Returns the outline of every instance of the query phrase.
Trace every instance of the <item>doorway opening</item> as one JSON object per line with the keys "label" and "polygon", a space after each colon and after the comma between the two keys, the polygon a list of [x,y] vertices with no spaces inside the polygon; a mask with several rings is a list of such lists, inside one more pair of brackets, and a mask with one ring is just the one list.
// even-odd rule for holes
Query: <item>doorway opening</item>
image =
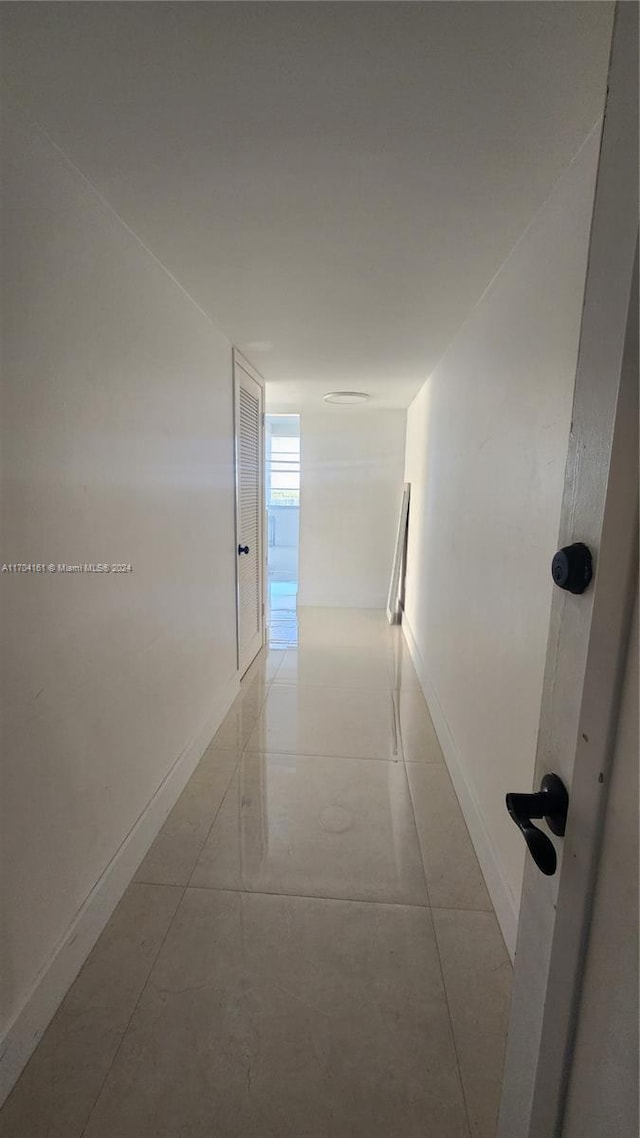
{"label": "doorway opening", "polygon": [[267,588],[269,644],[273,647],[288,647],[297,645],[298,634],[297,611],[299,543],[300,477],[300,416],[296,414],[267,414],[265,420],[265,434],[267,530]]}

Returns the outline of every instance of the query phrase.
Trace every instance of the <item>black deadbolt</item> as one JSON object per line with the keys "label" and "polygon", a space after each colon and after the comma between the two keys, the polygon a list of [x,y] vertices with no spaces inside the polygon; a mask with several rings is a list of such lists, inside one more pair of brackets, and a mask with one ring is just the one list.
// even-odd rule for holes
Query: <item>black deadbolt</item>
{"label": "black deadbolt", "polygon": [[557,862],[556,851],[550,839],[532,823],[532,819],[544,818],[550,830],[558,836],[563,836],[565,832],[568,807],[568,796],[565,786],[556,774],[548,774],[543,777],[540,791],[536,793],[511,793],[506,795],[506,804],[508,812],[523,834],[529,850],[536,864],[543,874],[552,875],[556,872]]}
{"label": "black deadbolt", "polygon": [[551,569],[554,582],[558,587],[576,594],[584,593],[592,578],[592,557],[589,549],[585,544],[578,542],[559,550],[554,556]]}
{"label": "black deadbolt", "polygon": [[238,555],[244,554],[248,554],[250,550],[248,545],[242,546],[243,545],[238,545]]}

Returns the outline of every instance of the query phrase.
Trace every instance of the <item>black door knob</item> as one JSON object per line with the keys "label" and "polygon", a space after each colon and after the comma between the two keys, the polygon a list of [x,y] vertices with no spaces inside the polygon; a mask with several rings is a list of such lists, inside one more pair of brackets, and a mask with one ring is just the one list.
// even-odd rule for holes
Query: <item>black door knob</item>
{"label": "black door knob", "polygon": [[558,587],[576,594],[584,593],[592,578],[592,557],[589,549],[585,544],[578,542],[559,550],[554,556],[551,569],[554,582]]}
{"label": "black door knob", "polygon": [[242,546],[243,545],[238,545],[238,555],[244,554],[248,554],[250,552],[249,547],[248,545]]}
{"label": "black door knob", "polygon": [[534,825],[531,819],[544,818],[550,830],[558,836],[563,836],[565,832],[568,807],[568,796],[565,786],[556,774],[548,774],[543,777],[540,791],[536,793],[510,793],[506,795],[506,804],[509,814],[522,832],[530,852],[536,864],[543,874],[551,876],[555,873],[557,865],[556,851],[550,838]]}

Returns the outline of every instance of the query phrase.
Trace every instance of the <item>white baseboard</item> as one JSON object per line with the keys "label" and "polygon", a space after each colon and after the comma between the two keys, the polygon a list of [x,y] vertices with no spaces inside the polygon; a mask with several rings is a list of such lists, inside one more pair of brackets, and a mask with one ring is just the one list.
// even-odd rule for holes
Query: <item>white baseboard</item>
{"label": "white baseboard", "polygon": [[46,965],[41,972],[24,1004],[0,1042],[0,1106],[9,1093],[133,877],[139,865],[197,765],[240,689],[238,676],[234,676],[221,692],[205,722],[180,755],[87,897]]}
{"label": "white baseboard", "polygon": [[447,722],[439,701],[436,690],[431,681],[414,635],[405,613],[402,620],[402,628],[429,710],[443,753],[487,887],[507,949],[513,961],[515,954],[518,920],[518,910],[500,866],[474,794],[468,783]]}

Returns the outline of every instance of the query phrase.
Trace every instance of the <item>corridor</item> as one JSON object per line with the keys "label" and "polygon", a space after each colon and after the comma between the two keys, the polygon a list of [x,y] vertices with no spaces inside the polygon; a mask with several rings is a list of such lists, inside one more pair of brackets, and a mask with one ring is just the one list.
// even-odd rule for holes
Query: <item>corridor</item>
{"label": "corridor", "polygon": [[378,610],[302,609],[290,643],[263,650],[245,678],[239,695],[0,1114],[2,1138],[494,1138],[511,976],[510,964],[403,636]]}

